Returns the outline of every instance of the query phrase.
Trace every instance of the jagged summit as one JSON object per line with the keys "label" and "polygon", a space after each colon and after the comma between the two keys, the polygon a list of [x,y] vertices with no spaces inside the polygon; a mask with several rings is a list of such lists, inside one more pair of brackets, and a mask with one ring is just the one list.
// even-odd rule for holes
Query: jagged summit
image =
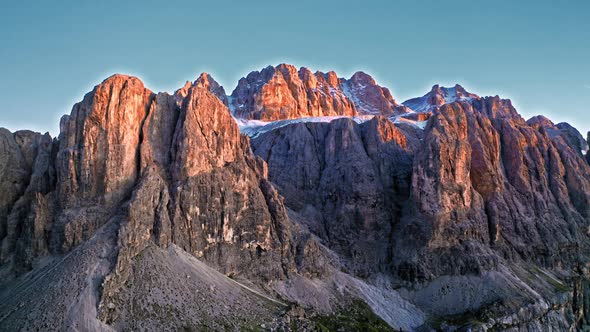
{"label": "jagged summit", "polygon": [[175,95],[179,96],[182,98],[186,97],[189,90],[192,86],[194,86],[207,89],[220,99],[225,105],[228,105],[228,98],[224,89],[217,81],[215,81],[211,75],[203,71],[199,76],[194,82],[187,81],[183,87],[175,91]]}
{"label": "jagged summit", "polygon": [[339,81],[334,72],[323,73],[319,72],[313,73],[307,68],[297,70],[293,65],[281,64],[275,67],[269,66],[259,71],[253,71],[244,78],[240,79],[237,86],[231,94],[232,109],[237,117],[241,118],[261,120],[278,120],[309,116],[357,115],[356,106],[338,89]]}
{"label": "jagged summit", "polygon": [[479,98],[479,96],[475,94],[467,92],[461,85],[457,84],[453,87],[442,87],[437,84],[435,84],[428,93],[421,97],[413,98],[402,103],[404,105],[417,112],[430,112],[445,104],[452,103],[456,101],[468,101]]}
{"label": "jagged summit", "polygon": [[350,79],[341,79],[341,85],[344,92],[355,104],[360,114],[381,115],[389,117],[410,112],[409,108],[399,104],[393,97],[388,89],[377,84],[373,77],[361,71],[358,71],[352,75]]}
{"label": "jagged summit", "polygon": [[214,80],[210,74],[203,72],[194,83],[197,86],[202,87],[210,91],[219,98],[220,98],[222,102],[226,105],[228,105],[228,99],[226,93],[224,89],[218,82]]}
{"label": "jagged summit", "polygon": [[546,117],[542,115],[536,115],[527,120],[526,122],[530,125],[537,128],[542,127],[546,127],[551,128],[555,127],[555,124],[551,120]]}
{"label": "jagged summit", "polygon": [[406,108],[395,101],[388,89],[377,85],[374,79],[364,72],[357,72],[349,79],[340,78],[333,70],[326,73],[317,70],[314,74],[309,68],[301,67],[298,71],[295,66],[287,64],[281,64],[275,67],[269,66],[259,71],[253,71],[239,81],[231,96],[231,106],[236,116],[240,118],[271,121],[303,117],[373,115],[381,115],[390,116],[406,112]]}
{"label": "jagged summit", "polygon": [[587,153],[588,149],[588,142],[577,129],[565,122],[563,122],[556,124],[545,116],[541,115],[537,115],[530,118],[527,122],[527,124],[537,129],[543,129],[550,137],[563,137],[570,145],[574,147],[576,151],[580,151],[583,155]]}
{"label": "jagged summit", "polygon": [[109,84],[109,82],[116,81],[123,81],[130,80],[139,81],[143,86],[143,83],[141,79],[135,76],[121,73],[115,73],[105,79],[100,83],[103,84]]}

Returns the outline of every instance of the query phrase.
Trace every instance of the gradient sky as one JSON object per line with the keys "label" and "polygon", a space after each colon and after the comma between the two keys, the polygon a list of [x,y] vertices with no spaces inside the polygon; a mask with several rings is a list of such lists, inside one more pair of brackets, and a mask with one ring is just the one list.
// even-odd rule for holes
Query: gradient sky
{"label": "gradient sky", "polygon": [[590,128],[590,1],[323,1],[317,0],[275,1],[89,1],[74,1],[0,1],[0,125],[12,130],[25,128],[57,134],[59,118],[97,84],[113,73],[120,72],[138,76],[153,91],[175,91],[187,80],[195,80],[200,72],[207,71],[231,93],[240,77],[267,65],[285,62],[322,71],[334,70],[341,76],[348,77],[357,70],[363,70],[375,77],[379,84],[387,86],[398,101],[422,95],[434,84],[451,85],[459,82],[469,91],[482,95],[498,95],[511,99],[524,118],[543,113],[556,122],[568,121],[585,134]]}

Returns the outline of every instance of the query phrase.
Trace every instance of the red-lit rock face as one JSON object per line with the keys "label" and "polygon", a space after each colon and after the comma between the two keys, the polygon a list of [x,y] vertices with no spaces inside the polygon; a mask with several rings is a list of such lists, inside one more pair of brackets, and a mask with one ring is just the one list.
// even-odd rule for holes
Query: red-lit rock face
{"label": "red-lit rock face", "polygon": [[[589,223],[590,182],[587,175],[590,171],[577,150],[561,135],[551,137],[542,127],[537,128],[527,125],[514,110],[509,102],[495,98],[480,98],[474,103],[456,103],[444,106],[433,116],[425,130],[424,147],[415,155],[412,179],[412,199],[418,207],[418,215],[428,220],[423,238],[426,249],[422,251],[430,262],[433,258],[432,253],[459,246],[465,240],[473,244],[470,250],[480,252],[477,263],[457,252],[448,258],[455,266],[437,265],[447,273],[456,273],[469,265],[479,265],[486,270],[498,262],[490,248],[510,257],[517,256],[555,266],[571,263],[575,265],[576,249],[572,251],[562,250],[559,255],[543,256],[543,252],[549,248],[570,248],[583,245]],[[425,269],[420,275],[427,275],[432,272],[427,266],[419,264],[418,270]]]}
{"label": "red-lit rock face", "polygon": [[124,75],[114,75],[107,79],[90,93],[86,95],[83,101],[74,106],[71,115],[63,117],[60,124],[61,130],[60,149],[58,155],[58,189],[60,200],[64,206],[86,201],[101,202],[111,205],[119,201],[133,186],[139,171],[137,165],[141,126],[153,98],[152,92],[145,88],[139,79]]}
{"label": "red-lit rock face", "polygon": [[[288,225],[277,225],[289,222],[277,193],[265,178],[263,165],[251,155],[248,140],[239,134],[239,130],[228,109],[217,95],[223,90],[209,75],[204,75],[172,96],[165,93],[155,94],[145,88],[138,78],[116,74],[100,84],[72,109],[72,114],[62,119],[59,142],[53,157],[51,139],[46,143],[38,134],[23,142],[23,148],[16,142],[25,134],[5,132],[2,157],[15,166],[12,171],[3,175],[1,185],[16,187],[2,195],[2,237],[6,239],[2,255],[6,260],[13,255],[21,255],[15,248],[15,243],[36,241],[48,248],[50,243],[57,252],[67,251],[87,239],[113,216],[122,204],[131,197],[131,202],[122,225],[127,238],[122,240],[130,258],[151,242],[152,234],[156,234],[155,243],[165,246],[172,243],[232,273],[258,273],[266,278],[283,276],[289,268],[289,241]],[[8,213],[16,198],[22,194],[31,175],[38,168],[42,177],[55,162],[57,174],[51,181],[57,188],[46,185],[31,189],[31,197],[22,203],[22,214],[13,216],[12,227],[7,224]],[[57,230],[35,234],[15,232],[23,226],[20,217],[29,213],[48,225],[31,226]],[[266,261],[263,272],[243,267],[253,258]],[[46,196],[36,198],[44,200],[32,204],[36,192]],[[48,253],[46,248],[36,254]],[[41,146],[49,151],[42,153]],[[57,215],[44,216],[51,212]]]}
{"label": "red-lit rock face", "polygon": [[259,72],[252,72],[247,77],[240,80],[231,97],[231,106],[238,118],[265,120],[269,121],[314,116],[335,116],[339,115],[348,116],[367,114],[391,116],[403,113],[407,111],[406,107],[398,105],[391,95],[388,89],[380,87],[369,75],[359,72],[353,75],[350,80],[338,78],[335,72],[331,71],[327,73],[318,72],[313,73],[307,68],[298,69],[291,65],[282,64],[276,67],[268,67]]}
{"label": "red-lit rock face", "polygon": [[301,68],[298,72],[294,66],[282,64],[276,67],[268,67],[259,72],[252,72],[247,77],[240,80],[232,95],[232,106],[237,117],[250,119],[271,120],[287,119],[307,116],[356,115],[357,111],[354,105],[339,89],[339,80],[333,72],[326,74],[318,72],[314,74],[306,68]]}

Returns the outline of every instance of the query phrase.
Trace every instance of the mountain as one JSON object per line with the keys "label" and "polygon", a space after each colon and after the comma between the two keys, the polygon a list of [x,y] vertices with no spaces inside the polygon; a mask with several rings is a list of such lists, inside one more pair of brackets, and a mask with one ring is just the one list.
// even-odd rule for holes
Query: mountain
{"label": "mountain", "polygon": [[61,119],[59,138],[28,131],[0,130],[0,331],[29,330],[117,331],[122,330],[270,330],[274,331],[443,330],[476,330],[547,331],[580,330],[588,327],[590,278],[590,169],[586,142],[574,127],[538,116],[525,122],[509,100],[493,97],[479,97],[458,86],[449,89],[436,86],[425,96],[400,104],[368,75],[359,71],[349,79],[281,64],[248,74],[230,95],[206,72],[172,94],[151,92],[137,77],[116,74],[101,82]]}
{"label": "mountain", "polygon": [[359,114],[370,115],[380,115],[389,117],[406,113],[411,112],[407,107],[399,104],[392,96],[388,88],[379,86],[371,76],[363,72],[358,71],[348,80],[344,79],[340,79],[340,87],[345,95],[354,102]]}
{"label": "mountain", "polygon": [[576,129],[569,124],[564,122],[556,124],[555,125],[552,121],[541,115],[537,115],[526,121],[528,124],[537,129],[543,127],[551,137],[561,136],[568,141],[569,145],[573,147],[577,150],[584,154],[588,151],[588,145],[587,141],[583,137]]}
{"label": "mountain", "polygon": [[408,112],[407,108],[397,103],[393,98],[389,90],[378,85],[372,77],[362,72],[357,72],[348,80],[338,77],[336,73],[332,71],[324,73],[318,71],[313,73],[307,68],[302,67],[298,71],[293,65],[281,64],[275,67],[270,66],[258,71],[252,72],[240,80],[230,97],[231,101],[230,106],[235,116],[239,118],[271,121],[307,117],[330,116],[350,116],[368,114],[373,115],[377,114],[390,116]]}
{"label": "mountain", "polygon": [[416,112],[424,113],[425,112],[431,112],[439,108],[443,105],[459,101],[468,101],[479,98],[477,95],[468,92],[461,86],[458,84],[453,87],[448,88],[437,85],[433,86],[430,92],[421,97],[409,99],[402,104]]}
{"label": "mountain", "polygon": [[[590,169],[581,157],[579,148],[569,141],[567,131],[551,135],[526,123],[508,101],[494,96],[443,105],[432,117],[423,131],[379,118],[360,124],[344,119],[323,123],[294,124],[261,134],[252,140],[254,152],[267,161],[270,179],[284,196],[286,206],[300,214],[310,229],[341,256],[348,272],[363,278],[380,280],[385,275],[394,275],[391,286],[404,289],[408,298],[421,309],[437,317],[458,317],[468,312],[482,321],[481,329],[562,330],[572,326],[571,318],[557,318],[556,311],[581,312],[576,299],[569,305],[553,296],[553,292],[576,289],[571,283],[584,273],[588,258],[588,230],[590,210]],[[512,317],[517,310],[521,318]],[[581,294],[578,288],[572,298]]]}

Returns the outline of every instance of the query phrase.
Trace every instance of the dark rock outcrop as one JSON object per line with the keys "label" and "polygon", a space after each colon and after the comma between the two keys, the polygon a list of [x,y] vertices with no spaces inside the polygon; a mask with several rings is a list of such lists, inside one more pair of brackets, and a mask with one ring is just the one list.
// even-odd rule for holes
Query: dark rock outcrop
{"label": "dark rock outcrop", "polygon": [[253,151],[267,161],[270,179],[285,198],[285,204],[302,216],[311,230],[326,242],[328,246],[349,260],[348,268],[357,274],[363,275],[386,270],[391,263],[390,240],[393,226],[399,218],[400,211],[409,191],[412,159],[412,150],[416,148],[420,138],[405,134],[392,123],[384,118],[377,117],[360,125],[349,119],[336,120],[329,123],[299,123],[274,130],[259,136],[252,141]]}
{"label": "dark rock outcrop", "polygon": [[51,231],[54,215],[55,195],[51,192],[55,187],[56,176],[53,162],[55,158],[54,151],[54,142],[48,134],[43,135],[29,131],[18,131],[13,134],[2,128],[0,132],[3,145],[0,154],[5,164],[0,168],[4,171],[0,176],[0,184],[2,188],[0,196],[0,238],[2,244],[0,250],[0,263],[11,264],[17,272],[31,268],[34,258],[49,254],[49,246],[48,235]]}

